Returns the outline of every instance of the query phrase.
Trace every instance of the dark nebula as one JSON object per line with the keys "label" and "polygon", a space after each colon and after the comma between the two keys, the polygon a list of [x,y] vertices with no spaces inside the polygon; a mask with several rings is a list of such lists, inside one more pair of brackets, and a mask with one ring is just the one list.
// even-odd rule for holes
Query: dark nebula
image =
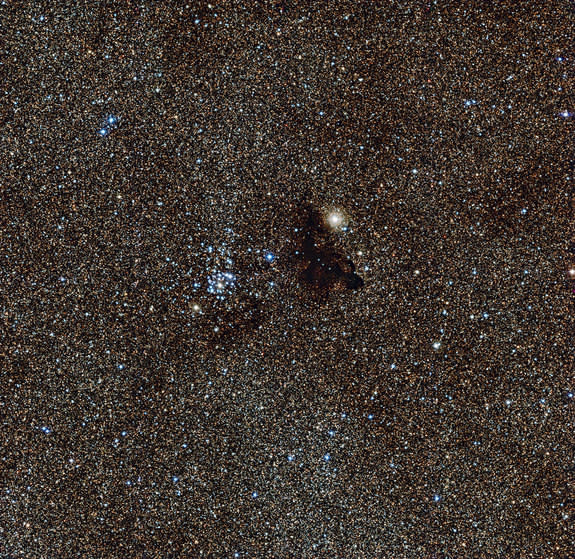
{"label": "dark nebula", "polygon": [[574,3],[535,0],[447,2],[437,0],[197,2],[3,0],[0,11],[0,559],[575,559],[575,241],[574,237],[575,129]]}
{"label": "dark nebula", "polygon": [[305,224],[297,230],[300,238],[300,247],[296,252],[296,256],[301,259],[303,268],[301,279],[309,288],[324,291],[343,288],[357,290],[364,286],[364,281],[361,276],[357,274],[355,265],[351,259],[343,254],[341,249],[337,249],[333,236],[324,223],[324,219],[319,211],[309,206],[304,206],[302,213],[305,218]]}

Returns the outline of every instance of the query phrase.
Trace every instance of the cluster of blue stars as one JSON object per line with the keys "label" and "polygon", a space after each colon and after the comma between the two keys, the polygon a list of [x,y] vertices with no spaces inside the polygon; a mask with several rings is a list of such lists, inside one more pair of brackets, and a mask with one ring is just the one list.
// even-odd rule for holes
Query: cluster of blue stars
{"label": "cluster of blue stars", "polygon": [[105,137],[109,135],[111,131],[117,128],[118,122],[118,117],[111,114],[106,118],[106,122],[104,126],[103,126],[98,130],[98,134],[103,137]]}
{"label": "cluster of blue stars", "polygon": [[215,294],[218,299],[223,299],[225,295],[229,293],[234,288],[236,280],[235,274],[228,272],[216,272],[208,277],[208,293]]}

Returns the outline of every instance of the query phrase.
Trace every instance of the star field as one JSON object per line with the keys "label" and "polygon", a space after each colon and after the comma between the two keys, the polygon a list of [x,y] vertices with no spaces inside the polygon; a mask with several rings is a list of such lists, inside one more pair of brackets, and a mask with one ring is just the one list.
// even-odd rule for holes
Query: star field
{"label": "star field", "polygon": [[516,558],[567,559],[575,557],[575,368],[573,302],[575,291],[573,46],[575,11],[569,2],[228,2],[12,2],[0,0],[0,403],[0,555],[1,559],[128,558]]}

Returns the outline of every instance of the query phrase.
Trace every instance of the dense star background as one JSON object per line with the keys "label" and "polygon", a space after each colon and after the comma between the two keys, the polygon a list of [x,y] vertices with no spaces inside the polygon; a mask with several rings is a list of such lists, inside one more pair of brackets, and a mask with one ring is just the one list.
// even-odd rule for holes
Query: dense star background
{"label": "dense star background", "polygon": [[575,16],[572,2],[339,1],[335,2],[9,2],[0,4],[0,557],[5,558],[389,558],[571,558],[575,556],[575,407],[573,298],[575,286],[575,241],[573,233],[573,44]]}

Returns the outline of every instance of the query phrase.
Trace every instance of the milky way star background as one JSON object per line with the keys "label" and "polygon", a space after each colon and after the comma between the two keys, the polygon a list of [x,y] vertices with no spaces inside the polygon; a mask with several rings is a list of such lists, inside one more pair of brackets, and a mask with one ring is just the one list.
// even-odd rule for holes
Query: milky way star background
{"label": "milky way star background", "polygon": [[0,3],[0,551],[1,559],[151,558],[510,558],[573,559],[575,555],[575,407],[573,298],[575,294],[573,45],[575,14],[572,2],[323,1],[314,2],[4,1]]}

